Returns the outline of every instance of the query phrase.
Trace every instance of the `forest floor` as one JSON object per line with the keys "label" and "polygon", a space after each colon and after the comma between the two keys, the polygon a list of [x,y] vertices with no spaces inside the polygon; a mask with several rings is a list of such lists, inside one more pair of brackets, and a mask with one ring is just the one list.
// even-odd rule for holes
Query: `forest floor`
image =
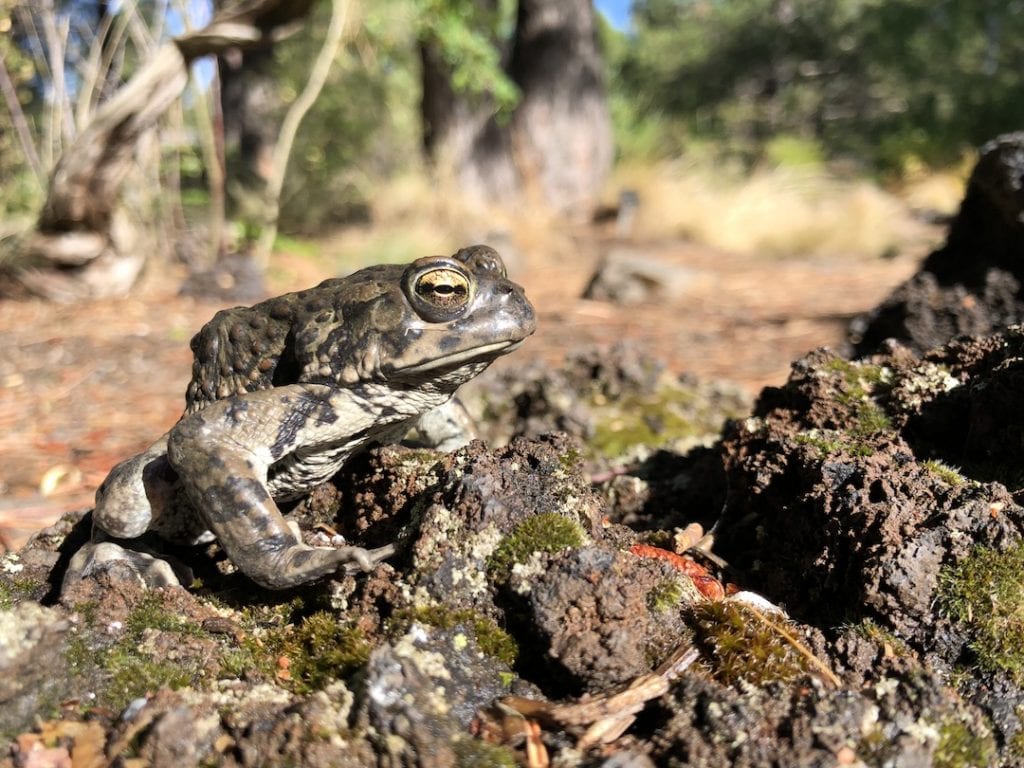
{"label": "forest floor", "polygon": [[[89,507],[95,489],[112,465],[147,446],[178,420],[190,371],[189,339],[221,305],[178,295],[184,272],[179,266],[153,267],[133,296],[66,306],[31,299],[0,302],[0,537],[0,550],[19,547],[31,533],[67,511]],[[921,259],[943,238],[939,227],[922,227],[890,258],[843,257],[769,257],[733,254],[682,241],[629,243],[629,252],[682,271],[686,279],[676,298],[627,307],[579,298],[604,252],[623,245],[590,230],[562,237],[554,249],[522,249],[509,271],[522,284],[539,311],[539,330],[523,349],[496,364],[519,366],[532,357],[557,365],[569,352],[592,344],[607,345],[624,340],[641,344],[677,373],[733,382],[754,395],[765,385],[785,382],[791,362],[815,347],[842,344],[850,319],[874,306],[917,269]],[[306,287],[332,275],[319,260],[288,252],[276,254],[268,289],[274,293]]]}

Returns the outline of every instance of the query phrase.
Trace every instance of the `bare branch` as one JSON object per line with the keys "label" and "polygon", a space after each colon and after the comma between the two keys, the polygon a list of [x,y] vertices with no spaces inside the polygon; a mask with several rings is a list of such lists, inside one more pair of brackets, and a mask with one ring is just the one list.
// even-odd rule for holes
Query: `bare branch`
{"label": "bare branch", "polygon": [[46,188],[46,174],[41,163],[23,110],[5,62],[0,56],[0,90],[3,94],[6,103],[25,158],[37,181],[40,189]]}
{"label": "bare branch", "polygon": [[272,215],[261,231],[255,254],[256,262],[262,267],[266,266],[277,232],[279,202],[289,158],[299,126],[323,88],[331,66],[336,57],[342,41],[347,11],[347,0],[332,0],[332,12],[325,39],[312,68],[306,85],[286,113],[273,154],[271,173],[267,183],[267,197]]}
{"label": "bare branch", "polygon": [[[85,64],[81,68],[82,78],[75,113],[75,122],[78,127],[84,127],[95,104],[98,83],[103,81],[110,67],[113,51],[117,49],[124,30],[125,23],[122,17],[118,17],[118,25],[114,25],[115,16],[107,15],[93,38]],[[109,41],[105,46],[104,41],[108,39],[110,34]]]}

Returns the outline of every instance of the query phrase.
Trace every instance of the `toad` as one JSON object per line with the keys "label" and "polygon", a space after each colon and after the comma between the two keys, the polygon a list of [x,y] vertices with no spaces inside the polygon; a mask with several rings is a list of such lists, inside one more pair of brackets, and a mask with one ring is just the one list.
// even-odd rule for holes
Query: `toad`
{"label": "toad", "polygon": [[493,360],[516,349],[535,329],[535,314],[521,287],[509,280],[499,254],[487,246],[471,246],[448,257],[425,257],[406,265],[378,265],[252,306],[222,310],[192,338],[193,366],[183,418],[148,450],[115,466],[96,493],[92,539],[71,560],[63,586],[116,562],[126,562],[149,587],[181,583],[173,566],[152,545],[153,539],[196,545],[216,539],[236,568],[268,590],[289,588],[339,572],[365,571],[394,552],[393,544],[370,551],[353,545],[338,548],[306,546],[277,504],[299,498],[334,475],[351,456],[370,445],[398,440],[432,411],[448,402],[458,387],[484,370]]}

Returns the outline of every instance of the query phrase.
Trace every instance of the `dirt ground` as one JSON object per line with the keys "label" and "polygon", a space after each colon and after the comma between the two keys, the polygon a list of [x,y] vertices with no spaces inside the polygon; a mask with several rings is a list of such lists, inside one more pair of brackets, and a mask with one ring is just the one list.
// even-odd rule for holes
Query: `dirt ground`
{"label": "dirt ground", "polygon": [[[155,267],[132,297],[62,307],[35,300],[0,301],[0,549],[18,547],[30,534],[68,510],[90,506],[94,490],[113,464],[145,447],[178,419],[190,370],[189,338],[223,305],[179,296],[180,267]],[[915,271],[921,259],[942,236],[938,230],[907,244],[895,258],[765,258],[722,253],[685,242],[630,244],[630,252],[687,270],[684,288],[676,300],[626,307],[579,298],[598,261],[615,244],[589,234],[567,239],[556,254],[524,250],[511,269],[539,310],[538,335],[502,365],[520,365],[532,355],[556,365],[571,348],[627,340],[642,344],[666,361],[674,372],[732,381],[754,393],[765,385],[785,382],[791,361],[817,346],[840,344],[851,317],[872,307]],[[306,287],[330,276],[294,254],[279,254],[270,290],[280,292]]]}

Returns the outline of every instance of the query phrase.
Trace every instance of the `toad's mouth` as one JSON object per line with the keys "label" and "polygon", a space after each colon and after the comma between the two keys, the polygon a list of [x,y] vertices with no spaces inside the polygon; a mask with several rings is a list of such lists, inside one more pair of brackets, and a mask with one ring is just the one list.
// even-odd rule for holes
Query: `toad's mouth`
{"label": "toad's mouth", "polygon": [[418,373],[442,369],[458,367],[469,362],[488,361],[517,349],[524,343],[526,339],[515,339],[485,344],[394,369],[396,373]]}

